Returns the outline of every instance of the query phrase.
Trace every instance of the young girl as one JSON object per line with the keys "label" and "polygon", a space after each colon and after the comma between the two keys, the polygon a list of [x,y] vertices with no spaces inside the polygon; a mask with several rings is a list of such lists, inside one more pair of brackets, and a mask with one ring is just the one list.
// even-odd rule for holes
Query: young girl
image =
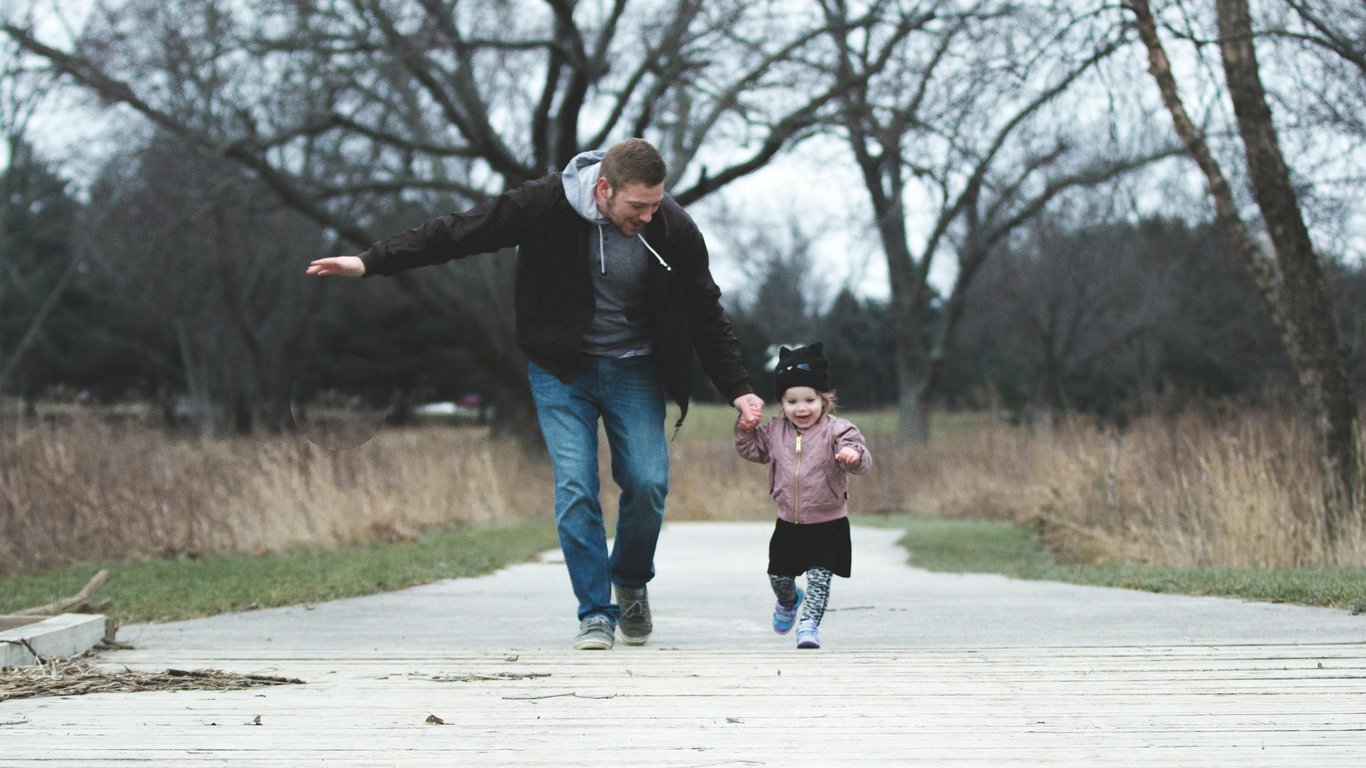
{"label": "young girl", "polygon": [[[832,575],[850,576],[851,548],[847,504],[847,474],[863,474],[873,463],[860,431],[851,423],[830,413],[836,405],[821,342],[792,350],[782,346],[776,373],[778,398],[783,413],[764,424],[746,429],[738,421],[734,430],[737,453],[753,462],[770,463],[770,493],[778,506],[778,519],[770,542],[768,575],[777,600],[771,622],[776,633],[784,634],[792,628],[799,606],[805,603],[796,636],[798,648],[820,648],[819,625],[826,608]],[[806,573],[806,590],[796,587],[796,576]]]}

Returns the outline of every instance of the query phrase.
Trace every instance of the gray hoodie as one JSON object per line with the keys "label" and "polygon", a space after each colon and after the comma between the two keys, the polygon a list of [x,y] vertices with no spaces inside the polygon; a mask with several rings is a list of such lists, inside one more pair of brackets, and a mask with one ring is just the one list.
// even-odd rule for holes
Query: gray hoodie
{"label": "gray hoodie", "polygon": [[628,237],[622,234],[598,208],[594,193],[604,152],[596,150],[579,154],[564,169],[561,179],[567,199],[581,217],[596,226],[589,236],[590,269],[595,295],[595,309],[592,322],[583,338],[582,350],[591,354],[621,358],[648,354],[652,351],[648,323],[646,271],[648,258],[657,258],[642,236]]}

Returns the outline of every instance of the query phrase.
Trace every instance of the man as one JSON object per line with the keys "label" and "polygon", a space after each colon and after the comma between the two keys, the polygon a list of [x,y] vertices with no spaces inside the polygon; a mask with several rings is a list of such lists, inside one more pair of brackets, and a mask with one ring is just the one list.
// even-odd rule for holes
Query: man
{"label": "man", "polygon": [[[518,342],[529,361],[529,378],[542,432],[554,466],[556,527],[578,607],[580,626],[574,645],[578,649],[611,649],[618,627],[626,644],[644,645],[653,629],[646,585],[654,575],[654,557],[668,486],[668,459],[664,423],[666,394],[680,406],[680,425],[688,407],[694,351],[708,377],[739,412],[742,425],[755,427],[762,418],[763,401],[753,392],[711,274],[704,239],[687,213],[663,191],[666,165],[652,144],[632,138],[606,150],[579,154],[564,170],[516,187],[465,212],[444,216],[376,244],[359,255],[319,259],[309,264],[308,275],[377,276],[516,246],[518,259],[514,292]],[[600,418],[606,429],[620,501],[615,543],[609,554],[599,499],[597,433]]]}

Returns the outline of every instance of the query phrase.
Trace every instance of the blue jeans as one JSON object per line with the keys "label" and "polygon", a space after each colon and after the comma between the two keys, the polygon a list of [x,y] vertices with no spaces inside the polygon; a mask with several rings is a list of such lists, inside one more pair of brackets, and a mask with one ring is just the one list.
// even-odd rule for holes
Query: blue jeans
{"label": "blue jeans", "polygon": [[[668,489],[668,458],[664,427],[665,400],[650,356],[617,359],[584,354],[582,373],[568,385],[533,363],[529,364],[529,379],[541,429],[552,462],[555,486],[555,510],[558,534],[581,619],[591,615],[605,615],[615,624],[622,610],[612,602],[612,583],[634,588],[645,585],[654,575],[654,556]],[[599,501],[598,418],[602,419],[611,455],[611,476],[620,489],[618,520],[614,544],[609,554],[603,512]]]}

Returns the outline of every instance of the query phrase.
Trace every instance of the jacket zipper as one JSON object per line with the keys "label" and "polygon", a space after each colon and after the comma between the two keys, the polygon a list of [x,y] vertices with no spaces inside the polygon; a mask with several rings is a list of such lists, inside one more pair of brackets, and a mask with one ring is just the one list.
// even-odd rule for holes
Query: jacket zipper
{"label": "jacket zipper", "polygon": [[793,506],[794,524],[801,524],[800,513],[800,485],[801,469],[802,447],[802,435],[799,430],[796,435],[795,446],[796,460],[796,467],[794,479],[794,502]]}

